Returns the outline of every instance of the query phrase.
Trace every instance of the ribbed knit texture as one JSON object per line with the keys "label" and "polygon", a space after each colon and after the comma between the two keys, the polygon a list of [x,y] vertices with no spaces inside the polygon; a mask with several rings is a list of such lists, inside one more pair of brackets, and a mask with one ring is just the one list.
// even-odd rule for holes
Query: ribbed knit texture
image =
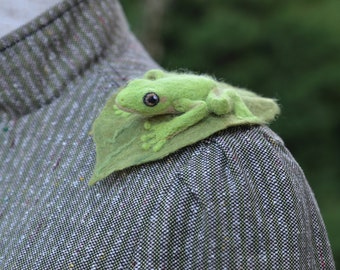
{"label": "ribbed knit texture", "polygon": [[50,10],[29,24],[0,40],[0,269],[231,269],[335,269],[325,228],[316,202],[302,171],[276,134],[264,126],[230,128],[189,147],[184,148],[161,160],[117,172],[92,187],[88,186],[95,160],[95,147],[89,132],[92,124],[108,98],[130,79],[140,76],[149,69],[157,67],[130,33],[117,1],[112,0],[69,0]]}

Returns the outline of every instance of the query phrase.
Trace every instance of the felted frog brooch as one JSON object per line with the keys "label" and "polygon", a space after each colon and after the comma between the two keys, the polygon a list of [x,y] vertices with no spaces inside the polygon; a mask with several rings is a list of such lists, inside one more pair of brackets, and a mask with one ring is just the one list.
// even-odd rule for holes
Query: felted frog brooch
{"label": "felted frog brooch", "polygon": [[167,72],[155,69],[147,71],[142,78],[137,78],[130,81],[115,94],[109,98],[103,109],[93,124],[91,134],[96,145],[96,163],[94,171],[89,183],[91,185],[104,178],[113,172],[144,163],[160,159],[182,148],[200,141],[217,132],[232,126],[266,124],[273,120],[280,110],[274,99],[264,98],[250,91],[238,88],[218,81],[209,76],[186,73]]}
{"label": "felted frog brooch", "polygon": [[[234,113],[236,117],[248,119],[250,122],[259,120],[248,108],[242,99],[239,93],[240,89],[227,84],[218,82],[210,77],[205,75],[184,74],[165,72],[161,70],[150,70],[144,76],[144,78],[132,80],[127,86],[120,90],[115,101],[117,108],[126,112],[138,114],[144,117],[151,117],[169,114],[176,116],[169,121],[160,123],[153,125],[147,120],[144,125],[148,133],[140,137],[143,142],[142,147],[146,150],[152,148],[154,152],[160,150],[167,140],[202,120],[210,114],[223,115]],[[255,94],[247,91],[250,97]],[[243,90],[243,96],[246,92]]]}

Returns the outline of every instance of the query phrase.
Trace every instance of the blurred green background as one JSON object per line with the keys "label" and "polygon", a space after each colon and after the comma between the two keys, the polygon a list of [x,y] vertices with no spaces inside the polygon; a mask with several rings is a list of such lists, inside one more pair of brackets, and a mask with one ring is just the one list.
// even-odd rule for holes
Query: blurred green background
{"label": "blurred green background", "polygon": [[318,201],[328,232],[337,266],[340,265],[340,110],[340,1],[334,0],[214,0],[121,0],[131,28],[157,62],[168,70],[186,69],[202,73],[208,73],[234,85],[250,89],[265,96],[278,98],[283,113],[271,127],[283,138],[287,146],[303,169]]}

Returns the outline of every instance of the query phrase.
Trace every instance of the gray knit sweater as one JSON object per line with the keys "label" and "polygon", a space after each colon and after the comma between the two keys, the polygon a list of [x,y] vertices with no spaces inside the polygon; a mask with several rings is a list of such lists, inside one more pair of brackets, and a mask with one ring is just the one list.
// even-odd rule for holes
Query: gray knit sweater
{"label": "gray knit sweater", "polygon": [[0,269],[260,269],[334,269],[334,264],[324,225],[316,201],[303,173],[279,137],[266,126],[240,127],[230,128],[157,161],[127,169],[113,174],[92,187],[87,184],[95,164],[95,147],[89,132],[92,124],[107,100],[126,81],[141,75],[148,69],[157,67],[129,31],[119,5],[115,0],[68,0],[42,15],[32,22],[0,40]]}

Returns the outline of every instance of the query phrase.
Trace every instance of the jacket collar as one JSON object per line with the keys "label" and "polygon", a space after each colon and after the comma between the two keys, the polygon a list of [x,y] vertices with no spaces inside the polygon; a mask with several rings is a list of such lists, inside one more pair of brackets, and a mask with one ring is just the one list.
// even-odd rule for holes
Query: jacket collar
{"label": "jacket collar", "polygon": [[17,118],[36,110],[43,106],[51,103],[66,91],[67,85],[80,76],[94,64],[98,63],[110,47],[117,57],[125,50],[127,39],[131,37],[127,24],[117,1],[107,0],[68,0],[59,4],[19,29],[0,39],[0,119],[2,114],[9,114],[11,118]]}

